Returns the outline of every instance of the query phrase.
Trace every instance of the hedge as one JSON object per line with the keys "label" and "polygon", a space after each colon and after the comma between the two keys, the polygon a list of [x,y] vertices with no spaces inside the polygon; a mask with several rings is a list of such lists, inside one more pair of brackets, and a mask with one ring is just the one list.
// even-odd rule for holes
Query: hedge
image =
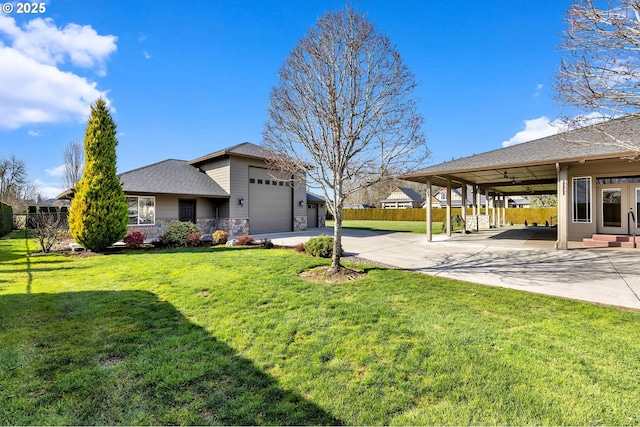
{"label": "hedge", "polygon": [[6,204],[0,202],[0,236],[3,236],[7,234],[12,230],[13,222],[13,214],[12,207]]}
{"label": "hedge", "polygon": [[[377,208],[373,209],[343,209],[343,220],[376,220],[399,221],[426,221],[426,210],[418,208],[408,209],[386,209]],[[547,221],[551,221],[551,217],[557,215],[557,208],[506,208],[506,221],[516,224],[524,224],[525,219],[529,225],[535,222],[542,225]],[[432,221],[437,222],[445,222],[446,209],[442,208],[432,209]],[[451,208],[451,216],[461,215],[461,208]],[[472,209],[467,208],[467,215],[472,215]],[[484,207],[481,212],[485,212]]]}

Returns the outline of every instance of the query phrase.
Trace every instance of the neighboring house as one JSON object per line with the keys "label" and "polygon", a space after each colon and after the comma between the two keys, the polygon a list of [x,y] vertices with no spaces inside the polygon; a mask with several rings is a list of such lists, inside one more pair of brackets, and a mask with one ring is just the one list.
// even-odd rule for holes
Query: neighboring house
{"label": "neighboring house", "polygon": [[[446,208],[447,204],[447,195],[446,186],[438,190],[432,197],[433,202],[432,205],[433,208]],[[462,191],[458,188],[451,188],[451,207],[455,207],[459,208],[462,207]],[[467,206],[473,206],[473,194],[470,188],[468,188],[467,195]],[[480,195],[480,205],[484,207],[486,203],[486,199],[484,195]]]}
{"label": "neighboring house", "polygon": [[[129,231],[141,231],[149,239],[156,239],[163,235],[167,225],[176,220],[194,222],[203,233],[210,234],[217,229],[223,229],[233,235],[255,234],[307,230],[309,211],[313,211],[312,225],[324,224],[324,201],[318,201],[308,204],[305,177],[282,171],[275,173],[268,169],[265,155],[259,146],[246,142],[189,161],[169,159],[120,174],[121,181],[129,206]],[[67,191],[57,198],[72,198],[72,191]],[[307,207],[314,204],[315,209]]]}
{"label": "neighboring house", "polygon": [[528,208],[532,205],[531,204],[529,199],[525,197],[514,197],[508,199],[508,207],[511,208]]}
{"label": "neighboring house", "polygon": [[369,209],[374,207],[372,205],[366,204],[355,203],[353,204],[347,204],[343,205],[343,209]]}
{"label": "neighboring house", "polygon": [[[543,194],[556,194],[558,201],[558,234],[556,248],[567,249],[569,240],[573,241],[591,238],[593,234],[622,235],[632,234],[640,223],[640,163],[627,159],[637,157],[637,153],[620,148],[606,145],[579,145],[571,141],[605,141],[609,138],[591,126],[577,130],[471,156],[432,166],[406,174],[399,178],[423,183],[458,188],[464,185],[471,185],[478,193],[501,198],[520,195]],[[640,140],[640,116],[634,115],[612,120],[605,125],[605,131],[610,135],[626,138],[632,135]]]}
{"label": "neighboring house", "polygon": [[413,189],[402,187],[398,187],[391,192],[391,193],[388,197],[380,202],[383,209],[417,208],[420,208],[424,202],[424,198]]}

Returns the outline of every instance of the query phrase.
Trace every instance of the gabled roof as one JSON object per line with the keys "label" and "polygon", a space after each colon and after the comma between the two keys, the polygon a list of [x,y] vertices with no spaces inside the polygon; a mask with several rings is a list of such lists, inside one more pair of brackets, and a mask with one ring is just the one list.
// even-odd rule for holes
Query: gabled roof
{"label": "gabled roof", "polygon": [[[596,144],[605,137],[593,125],[572,131],[563,133],[438,164],[408,173],[398,178],[424,183],[428,177],[432,178],[432,184],[446,186],[446,178],[459,182],[474,183],[511,194],[546,193],[556,191],[556,163],[581,162],[585,160],[610,159],[632,154],[618,147]],[[610,121],[603,125],[607,132],[627,138],[630,133],[640,134],[640,116],[628,116]],[[572,141],[584,141],[595,145],[579,145]]]}
{"label": "gabled roof", "polygon": [[414,190],[409,188],[403,187],[398,187],[392,191],[392,194],[399,191],[403,193],[407,197],[403,198],[390,198],[391,194],[387,199],[385,199],[380,202],[387,202],[416,201],[421,202],[425,200],[421,195]]}
{"label": "gabled roof", "polygon": [[238,144],[200,157],[190,161],[188,163],[192,165],[197,165],[210,160],[225,156],[239,156],[265,160],[266,156],[262,148],[259,146],[249,142],[243,142],[245,143]]}
{"label": "gabled roof", "polygon": [[187,161],[170,159],[123,173],[120,176],[125,193],[172,194],[179,194],[208,197],[229,197],[225,190],[205,173],[192,166]]}

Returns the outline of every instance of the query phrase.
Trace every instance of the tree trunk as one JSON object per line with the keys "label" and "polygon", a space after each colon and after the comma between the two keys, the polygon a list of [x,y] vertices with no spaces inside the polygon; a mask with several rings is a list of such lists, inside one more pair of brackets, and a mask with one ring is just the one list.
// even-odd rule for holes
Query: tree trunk
{"label": "tree trunk", "polygon": [[335,212],[334,231],[334,237],[332,259],[331,268],[334,272],[338,270],[342,267],[341,264],[341,252],[342,224],[342,206],[336,206]]}

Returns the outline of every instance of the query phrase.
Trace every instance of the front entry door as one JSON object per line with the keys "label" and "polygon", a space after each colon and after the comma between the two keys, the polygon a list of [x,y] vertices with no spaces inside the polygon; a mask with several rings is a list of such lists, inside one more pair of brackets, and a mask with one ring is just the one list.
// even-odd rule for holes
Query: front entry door
{"label": "front entry door", "polygon": [[196,223],[196,200],[179,200],[179,221],[184,222],[189,222]]}
{"label": "front entry door", "polygon": [[637,215],[640,209],[640,187],[636,184],[618,184],[614,185],[599,186],[598,191],[598,233],[609,234],[630,234],[634,231],[633,228],[640,225],[640,220]]}

